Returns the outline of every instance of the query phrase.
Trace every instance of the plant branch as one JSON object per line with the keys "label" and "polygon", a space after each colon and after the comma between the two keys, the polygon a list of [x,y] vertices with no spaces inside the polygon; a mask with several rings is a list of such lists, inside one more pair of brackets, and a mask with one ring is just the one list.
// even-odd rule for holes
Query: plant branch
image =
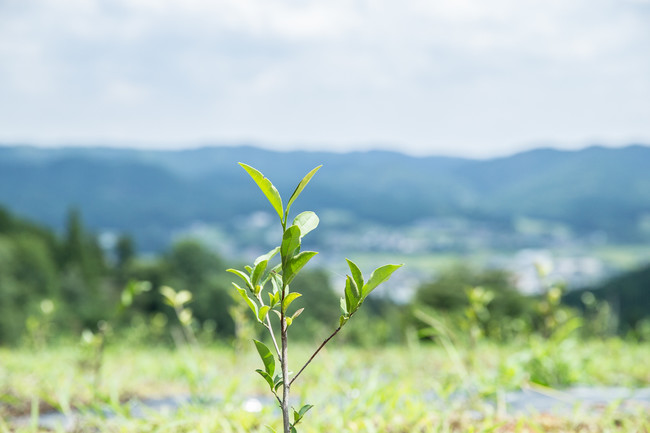
{"label": "plant branch", "polygon": [[264,324],[269,331],[273,343],[277,354],[278,355],[278,359],[282,364],[282,359],[281,352],[277,343],[269,316],[267,315],[266,319],[266,323]]}
{"label": "plant branch", "polygon": [[273,393],[279,404],[282,409],[282,401],[276,392],[273,392]]}
{"label": "plant branch", "polygon": [[312,361],[315,357],[326,344],[341,330],[342,326],[339,326],[328,338],[324,340],[311,356],[309,359],[292,379],[289,383],[289,388],[293,383],[299,376],[302,372]]}
{"label": "plant branch", "polygon": [[[269,332],[276,351],[278,358],[279,361],[282,362],[282,359],[281,352],[277,343],[277,341],[273,330],[272,323],[270,319],[269,314],[267,314],[266,319],[266,323],[262,324],[267,328]],[[260,302],[261,305],[264,305],[261,295],[257,294],[257,298]]]}

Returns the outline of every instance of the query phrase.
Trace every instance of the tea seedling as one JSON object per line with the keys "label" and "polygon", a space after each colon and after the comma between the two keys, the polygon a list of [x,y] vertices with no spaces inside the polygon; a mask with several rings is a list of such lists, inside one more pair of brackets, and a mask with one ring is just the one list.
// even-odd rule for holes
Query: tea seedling
{"label": "tea seedling", "polygon": [[[342,312],[338,326],[318,347],[307,361],[292,378],[289,369],[287,328],[297,322],[298,316],[303,312],[303,308],[290,312],[292,303],[302,295],[290,289],[290,284],[301,270],[317,253],[313,251],[301,251],[302,238],[319,225],[319,217],[313,211],[306,211],[299,214],[289,223],[290,208],[321,166],[314,168],[298,184],[285,207],[277,188],[256,169],[245,164],[239,163],[252,178],[268,200],[279,218],[282,231],[282,240],[280,245],[255,260],[252,266],[246,266],[244,270],[227,269],[243,281],[243,287],[233,282],[234,287],[250,308],[256,319],[268,332],[273,345],[275,356],[270,348],[260,341],[253,340],[265,368],[256,370],[268,384],[270,391],[276,399],[282,411],[283,423],[283,433],[296,433],[296,427],[302,420],[304,416],[313,406],[307,403],[297,410],[291,409],[289,403],[291,386],[321,350],[342,328],[361,306],[368,295],[378,286],[389,279],[392,274],[403,265],[387,265],[377,268],[368,279],[364,280],[361,270],[353,261],[347,260],[351,275],[346,276],[344,296],[340,303]],[[279,343],[270,315],[272,311],[279,319]],[[278,264],[272,267],[268,264],[278,253],[280,259]],[[280,372],[276,375],[276,356],[280,366]],[[266,290],[270,283],[270,290]]]}

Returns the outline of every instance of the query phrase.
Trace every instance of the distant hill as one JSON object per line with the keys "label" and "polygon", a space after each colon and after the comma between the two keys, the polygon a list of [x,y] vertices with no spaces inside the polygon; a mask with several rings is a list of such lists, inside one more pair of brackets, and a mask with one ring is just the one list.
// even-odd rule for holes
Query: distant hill
{"label": "distant hill", "polygon": [[259,168],[288,196],[301,176],[318,164],[325,165],[300,199],[301,207],[315,210],[342,209],[357,219],[390,225],[400,225],[426,219],[453,217],[491,221],[506,227],[521,216],[565,223],[577,232],[602,231],[613,239],[633,241],[648,235],[646,226],[650,220],[650,147],[636,145],[617,149],[593,147],[578,151],[539,149],[502,158],[483,160],[442,157],[413,157],[393,152],[375,151],[344,154],[321,152],[277,152],[251,147],[211,147],[180,151],[150,151],[107,148],[72,148],[50,149],[22,146],[0,146],[0,203],[15,212],[57,228],[62,226],[67,210],[72,206],[78,206],[90,227],[131,232],[145,248],[160,248],[168,242],[171,233],[194,222],[227,224],[260,209],[269,210],[252,182],[236,163],[242,161]]}

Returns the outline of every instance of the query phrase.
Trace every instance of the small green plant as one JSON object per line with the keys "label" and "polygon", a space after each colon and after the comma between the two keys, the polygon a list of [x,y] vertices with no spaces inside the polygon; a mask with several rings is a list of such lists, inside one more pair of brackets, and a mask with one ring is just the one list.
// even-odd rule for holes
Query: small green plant
{"label": "small green plant", "polygon": [[177,350],[182,351],[188,351],[187,356],[183,356],[184,364],[181,370],[189,386],[190,392],[194,400],[201,401],[207,397],[207,391],[204,376],[206,365],[205,359],[199,355],[199,343],[195,330],[196,322],[192,310],[186,305],[192,301],[192,293],[186,290],[175,291],[174,289],[168,286],[161,286],[160,291],[166,304],[172,307],[180,325],[180,330],[175,327],[171,327],[171,333]]}
{"label": "small green plant", "polygon": [[488,306],[494,298],[494,293],[481,287],[473,287],[466,290],[468,305],[464,310],[466,326],[468,330],[470,341],[470,348],[475,348],[479,342],[486,336],[486,330],[490,316],[490,312]]}
{"label": "small green plant", "polygon": [[577,343],[576,331],[583,326],[583,318],[562,305],[561,300],[565,290],[564,284],[557,282],[549,282],[547,278],[551,270],[540,265],[536,265],[539,278],[544,290],[542,297],[536,303],[536,311],[540,320],[539,329],[539,335],[530,336],[525,349],[519,356],[514,357],[522,365],[529,382],[536,385],[557,387],[569,385],[578,381],[585,368],[585,359],[581,359],[574,354]]}
{"label": "small green plant", "polygon": [[101,373],[104,357],[104,351],[107,337],[112,331],[108,322],[102,320],[97,323],[97,331],[94,332],[89,329],[84,329],[81,335],[81,346],[83,354],[83,358],[80,365],[86,368],[90,371],[92,384],[93,396],[95,400],[98,398],[101,387],[102,378]]}
{"label": "small green plant", "polygon": [[[102,380],[101,373],[103,362],[106,341],[112,332],[112,328],[111,323],[107,320],[100,320],[97,324],[97,328],[95,332],[89,329],[83,329],[80,341],[83,357],[80,363],[81,366],[89,369],[92,377],[93,398],[95,399],[99,396]],[[137,281],[133,280],[128,283],[121,293],[119,301],[115,308],[114,317],[123,313],[131,306],[135,297],[150,290],[151,284],[145,281]]]}
{"label": "small green plant", "polygon": [[[280,245],[255,260],[252,266],[246,266],[245,270],[227,269],[242,280],[244,287],[232,283],[239,294],[249,306],[257,321],[268,331],[275,352],[275,356],[270,348],[260,341],[253,340],[265,368],[256,370],[268,384],[282,411],[284,433],[296,433],[296,427],[302,420],[304,416],[313,406],[305,403],[298,410],[294,409],[290,412],[290,390],[295,381],[321,350],[342,328],[359,309],[368,295],[378,286],[389,279],[392,274],[403,265],[387,265],[376,268],[368,280],[364,280],[361,270],[353,261],[347,260],[351,275],[346,276],[344,296],[340,303],[342,312],[338,326],[317,348],[306,362],[292,378],[289,370],[288,347],[288,329],[303,311],[303,307],[290,314],[291,303],[302,295],[290,289],[290,285],[298,273],[317,253],[313,251],[301,251],[302,238],[319,225],[319,219],[313,211],[306,211],[299,214],[289,223],[290,208],[321,166],[314,168],[298,183],[285,208],[277,188],[256,169],[245,164],[240,163],[264,194],[279,217],[282,230],[282,240]],[[272,312],[279,318],[279,345],[270,312]],[[278,265],[271,266],[270,262],[279,253]],[[276,355],[280,365],[280,372],[276,375]],[[266,290],[270,282],[270,290]]]}
{"label": "small green plant", "polygon": [[56,309],[55,303],[50,299],[44,299],[40,302],[37,314],[29,315],[26,320],[27,342],[35,347],[36,349],[41,350],[47,345],[52,333],[52,328],[53,316]]}
{"label": "small green plant", "polygon": [[549,283],[548,276],[551,272],[551,268],[536,264],[536,268],[539,279],[544,289],[543,296],[537,304],[536,309],[541,321],[540,326],[539,325],[541,334],[544,338],[549,339],[565,325],[571,319],[571,315],[562,306],[561,301],[565,291],[565,285],[559,282]]}
{"label": "small green plant", "polygon": [[185,345],[190,345],[194,347],[198,344],[195,333],[192,327],[193,317],[192,310],[185,305],[192,300],[191,292],[184,290],[177,292],[172,288],[168,286],[161,286],[160,291],[165,303],[174,309],[175,314],[181,326],[182,334],[182,338],[173,332],[172,335],[176,344],[179,348]]}
{"label": "small green plant", "polygon": [[581,301],[584,306],[584,315],[583,334],[587,337],[599,338],[604,340],[615,335],[618,327],[618,318],[611,306],[606,300],[598,300],[592,292],[587,291],[581,294]]}

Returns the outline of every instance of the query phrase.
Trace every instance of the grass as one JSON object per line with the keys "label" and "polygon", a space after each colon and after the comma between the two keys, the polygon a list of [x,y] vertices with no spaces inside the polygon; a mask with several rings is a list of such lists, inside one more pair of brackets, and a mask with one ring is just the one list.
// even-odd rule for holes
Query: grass
{"label": "grass", "polygon": [[[316,407],[305,420],[301,432],[567,432],[650,431],[650,414],[643,411],[621,412],[613,406],[597,411],[575,411],[570,414],[515,414],[500,406],[498,396],[529,384],[535,368],[546,368],[557,377],[559,387],[573,384],[641,387],[650,385],[650,346],[617,340],[576,343],[570,350],[548,356],[543,367],[530,361],[543,352],[535,349],[543,341],[524,340],[505,346],[483,343],[472,353],[457,347],[460,364],[451,360],[447,352],[435,345],[423,345],[362,349],[335,345],[325,350],[296,385],[293,406],[298,406],[306,396]],[[107,418],[97,414],[84,416],[78,431],[121,432],[268,432],[264,425],[278,425],[280,413],[276,405],[266,400],[266,384],[253,372],[260,362],[254,349],[238,353],[225,346],[202,346],[196,349],[177,350],[169,347],[128,346],[117,344],[107,348],[99,393],[100,406],[110,408],[117,416]],[[84,365],[82,353],[75,344],[62,344],[36,352],[27,348],[0,348],[0,431],[35,432],[33,426],[12,426],[12,417],[56,409],[67,413],[75,408],[87,411],[95,405],[91,373]],[[130,399],[163,396],[194,396],[193,403],[169,412],[149,412],[144,418],[131,416],[125,402]],[[309,355],[310,346],[293,347],[292,364],[297,365]]]}

